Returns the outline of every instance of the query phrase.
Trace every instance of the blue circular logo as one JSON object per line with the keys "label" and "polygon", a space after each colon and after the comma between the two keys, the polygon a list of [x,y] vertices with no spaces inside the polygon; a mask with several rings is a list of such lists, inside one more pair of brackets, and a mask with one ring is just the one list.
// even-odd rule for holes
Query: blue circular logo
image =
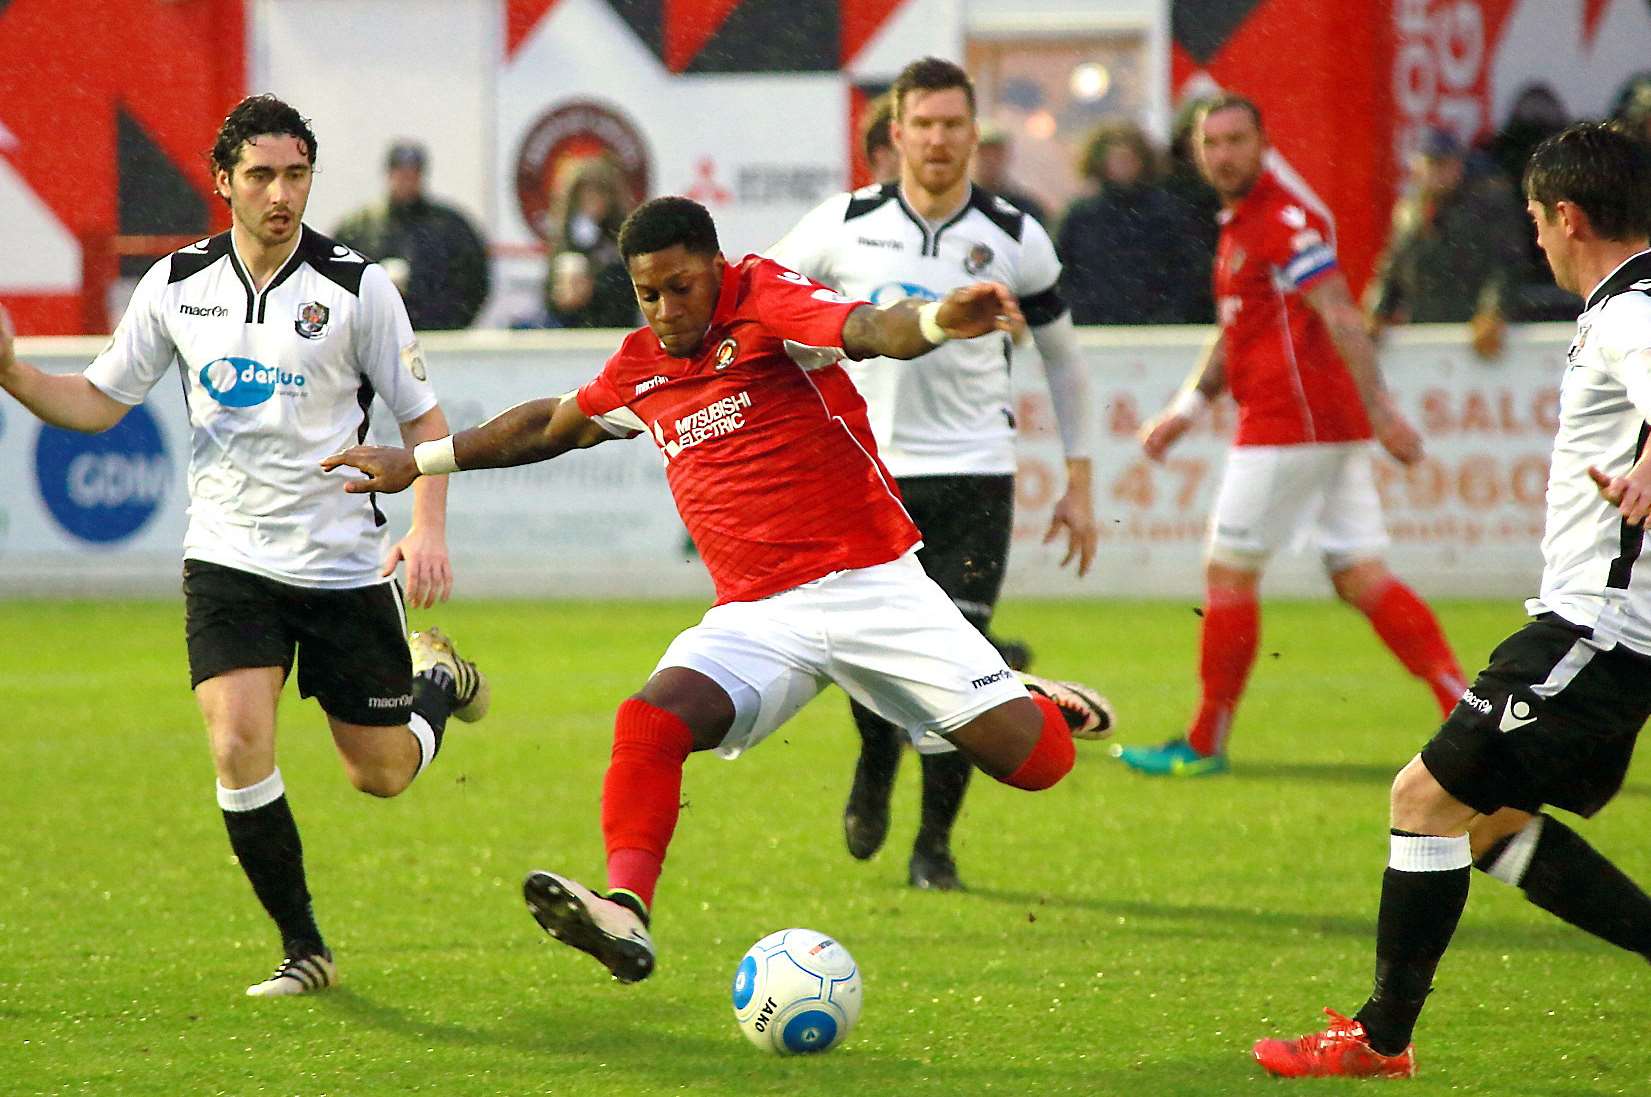
{"label": "blue circular logo", "polygon": [[223,357],[207,363],[199,372],[199,381],[213,399],[224,406],[240,408],[254,406],[264,402],[272,396],[279,376],[276,371],[255,360],[241,357]]}
{"label": "blue circular logo", "polygon": [[787,1049],[795,1053],[805,1053],[826,1050],[834,1043],[837,1033],[837,1021],[828,1011],[814,1009],[800,1013],[787,1022],[783,1031],[783,1040]]}
{"label": "blue circular logo", "polygon": [[743,1010],[751,1000],[756,986],[757,962],[755,957],[747,955],[738,966],[732,985],[732,997],[733,1005],[736,1010]]}
{"label": "blue circular logo", "polygon": [[91,543],[106,544],[129,538],[151,519],[168,492],[172,469],[158,425],[144,407],[133,407],[114,428],[99,434],[90,435],[43,426],[36,441],[35,464],[40,493],[49,513],[69,534]]}
{"label": "blue circular logo", "polygon": [[922,301],[934,301],[940,299],[940,295],[924,286],[912,283],[892,282],[879,286],[867,298],[875,305],[882,306],[896,303],[906,299],[914,299]]}

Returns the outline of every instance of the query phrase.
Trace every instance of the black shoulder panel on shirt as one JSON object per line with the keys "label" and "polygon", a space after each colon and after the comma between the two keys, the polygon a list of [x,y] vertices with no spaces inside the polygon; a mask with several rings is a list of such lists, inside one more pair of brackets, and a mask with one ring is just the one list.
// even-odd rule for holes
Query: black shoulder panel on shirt
{"label": "black shoulder panel on shirt", "polygon": [[301,256],[316,272],[355,296],[360,296],[360,284],[369,261],[359,253],[305,226],[303,238],[300,245]]}
{"label": "black shoulder panel on shirt", "polygon": [[896,197],[898,188],[898,183],[890,182],[879,185],[874,188],[866,188],[853,192],[844,216],[845,223],[865,215],[879,208]]}
{"label": "black shoulder panel on shirt", "polygon": [[1068,311],[1068,305],[1056,284],[1039,293],[1019,298],[1019,303],[1028,326],[1037,327],[1052,322]]}
{"label": "black shoulder panel on shirt", "polygon": [[1022,236],[1026,215],[995,195],[974,186],[971,190],[970,205],[998,227],[1013,240],[1019,242]]}
{"label": "black shoulder panel on shirt", "polygon": [[230,249],[230,237],[227,231],[194,243],[172,253],[169,260],[168,284],[174,284],[190,277],[209,267],[227,255]]}
{"label": "black shoulder panel on shirt", "polygon": [[1651,279],[1651,249],[1636,254],[1627,260],[1589,295],[1584,308],[1590,308],[1610,297],[1636,289],[1645,292],[1645,288],[1635,284]]}

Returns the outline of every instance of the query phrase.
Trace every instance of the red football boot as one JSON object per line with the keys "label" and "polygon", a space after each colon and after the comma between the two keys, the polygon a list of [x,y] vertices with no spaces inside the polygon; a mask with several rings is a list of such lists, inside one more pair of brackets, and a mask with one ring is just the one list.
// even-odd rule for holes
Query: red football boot
{"label": "red football boot", "polygon": [[1279,1077],[1360,1077],[1409,1078],[1415,1074],[1414,1045],[1395,1055],[1384,1055],[1371,1048],[1362,1024],[1327,1007],[1324,1012],[1333,1020],[1326,1030],[1302,1036],[1294,1040],[1264,1039],[1253,1044],[1252,1055],[1269,1074]]}

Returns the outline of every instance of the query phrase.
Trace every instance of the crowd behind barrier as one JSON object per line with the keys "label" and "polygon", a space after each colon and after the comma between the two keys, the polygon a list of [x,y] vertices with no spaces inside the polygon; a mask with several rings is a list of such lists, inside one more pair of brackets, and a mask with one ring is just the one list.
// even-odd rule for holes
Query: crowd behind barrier
{"label": "crowd behind barrier", "polygon": [[[1513,326],[1499,359],[1480,359],[1460,325],[1421,325],[1390,333],[1381,354],[1390,386],[1427,441],[1428,458],[1411,471],[1379,459],[1379,480],[1393,547],[1389,560],[1426,595],[1516,598],[1531,592],[1538,577],[1546,468],[1569,325]],[[1058,547],[1039,544],[1062,485],[1060,447],[1045,391],[1030,367],[1015,372],[1020,433],[1016,530],[1006,597],[1199,597],[1204,529],[1232,424],[1231,408],[1221,403],[1161,466],[1143,460],[1134,433],[1140,422],[1167,401],[1211,331],[1187,327],[1084,329],[1079,336],[1092,374],[1096,512],[1102,532],[1095,570],[1083,581],[1060,569]],[[183,400],[165,384],[113,431],[92,437],[43,428],[14,405],[0,406],[0,467],[14,471],[0,503],[0,597],[176,595],[188,456]],[[709,583],[671,506],[657,449],[641,437],[543,465],[464,474],[454,481],[449,508],[449,536],[460,596],[708,597]],[[617,331],[439,333],[424,338],[430,376],[456,430],[471,426],[522,400],[570,391],[596,373],[620,339]],[[52,371],[79,371],[103,345],[100,339],[22,339],[19,356]],[[1267,576],[1269,594],[1318,596],[1327,592],[1316,560],[1288,553]],[[380,500],[396,529],[407,524],[406,495]],[[379,407],[373,417],[373,439],[394,442],[389,416]]]}

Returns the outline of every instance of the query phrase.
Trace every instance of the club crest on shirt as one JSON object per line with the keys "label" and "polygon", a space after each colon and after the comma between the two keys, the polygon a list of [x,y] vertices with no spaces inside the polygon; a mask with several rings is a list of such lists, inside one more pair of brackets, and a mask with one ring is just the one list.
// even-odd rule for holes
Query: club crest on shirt
{"label": "club crest on shirt", "polygon": [[978,275],[991,263],[994,257],[994,252],[990,247],[982,243],[975,243],[970,248],[964,260],[963,266],[966,272],[971,275]]}
{"label": "club crest on shirt", "polygon": [[1578,327],[1576,338],[1569,348],[1566,354],[1568,365],[1576,365],[1580,355],[1585,346],[1591,327],[1591,322],[1582,322]]}
{"label": "club crest on shirt", "polygon": [[427,380],[427,371],[420,344],[416,340],[400,349],[400,357],[402,362],[416,380],[423,382]]}
{"label": "club crest on shirt", "polygon": [[738,342],[732,338],[727,338],[720,343],[715,353],[715,370],[723,370],[734,362],[738,352]]}
{"label": "club crest on shirt", "polygon": [[313,340],[321,338],[325,334],[330,317],[330,310],[323,303],[311,301],[299,305],[294,326],[297,333],[302,337]]}

